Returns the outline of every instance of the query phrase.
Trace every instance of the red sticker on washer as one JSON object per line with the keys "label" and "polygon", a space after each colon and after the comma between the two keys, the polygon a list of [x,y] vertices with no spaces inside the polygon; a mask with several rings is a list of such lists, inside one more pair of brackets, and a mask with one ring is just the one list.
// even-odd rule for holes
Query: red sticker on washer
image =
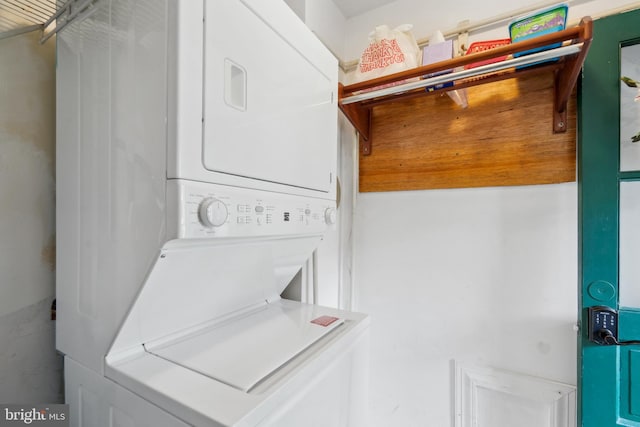
{"label": "red sticker on washer", "polygon": [[339,319],[340,318],[329,316],[322,316],[312,320],[310,322],[321,326],[326,327],[330,325]]}

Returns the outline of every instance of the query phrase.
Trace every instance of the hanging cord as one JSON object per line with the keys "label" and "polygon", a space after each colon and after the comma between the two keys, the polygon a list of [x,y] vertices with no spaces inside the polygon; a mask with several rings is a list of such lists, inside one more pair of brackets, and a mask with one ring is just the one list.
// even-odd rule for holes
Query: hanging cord
{"label": "hanging cord", "polygon": [[612,333],[608,330],[601,330],[600,333],[602,340],[602,344],[607,345],[616,345],[621,346],[632,345],[636,345],[640,344],[640,340],[618,341]]}

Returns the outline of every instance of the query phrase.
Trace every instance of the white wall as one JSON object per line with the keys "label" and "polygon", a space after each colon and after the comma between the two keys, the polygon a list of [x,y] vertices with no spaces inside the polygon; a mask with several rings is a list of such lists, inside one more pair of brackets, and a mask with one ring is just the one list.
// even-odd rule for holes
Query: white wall
{"label": "white wall", "polygon": [[330,0],[323,1],[307,0],[283,0],[296,14],[316,35],[336,57],[341,58],[344,56],[345,35],[346,31],[346,20],[336,5]]}
{"label": "white wall", "polygon": [[332,1],[324,0],[326,1],[306,1],[306,16],[305,21],[307,25],[318,37],[336,57],[341,58],[345,55],[344,48],[346,29],[346,21],[339,10]]}
{"label": "white wall", "polygon": [[51,403],[62,402],[62,359],[56,354],[54,340],[54,322],[50,320],[50,307],[54,297],[55,237],[54,151],[55,147],[55,46],[53,39],[41,47],[38,32],[0,40],[0,236],[0,352],[0,403]]}
{"label": "white wall", "polygon": [[371,407],[376,426],[450,426],[452,411],[452,361],[498,368],[575,385],[576,334],[574,330],[577,308],[577,196],[575,183],[558,185],[359,194],[355,223],[355,258],[357,309],[372,314]]}
{"label": "white wall", "polygon": [[[487,0],[483,1],[459,0],[455,2],[455,7],[434,7],[434,2],[417,0],[397,0],[389,4],[375,9],[368,13],[351,18],[346,23],[344,55],[341,59],[347,61],[357,59],[368,43],[367,35],[376,25],[387,24],[393,27],[397,25],[408,23],[414,26],[414,34],[417,39],[428,37],[438,29],[444,31],[453,29],[461,22],[467,20],[472,23],[487,19],[526,7],[548,5],[555,0]],[[637,0],[558,0],[554,3],[569,3],[569,21],[579,20],[582,16],[589,15],[596,16],[602,12],[630,5],[639,5]],[[470,34],[470,41],[509,37],[508,28],[510,21],[507,20],[493,28]]]}

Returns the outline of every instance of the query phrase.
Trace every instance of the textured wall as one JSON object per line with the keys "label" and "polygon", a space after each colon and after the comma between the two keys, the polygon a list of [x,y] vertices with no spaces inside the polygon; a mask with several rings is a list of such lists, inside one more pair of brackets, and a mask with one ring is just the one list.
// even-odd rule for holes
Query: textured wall
{"label": "textured wall", "polygon": [[464,391],[455,389],[451,362],[503,369],[511,372],[572,384],[576,381],[576,334],[573,329],[577,314],[577,196],[575,183],[536,186],[374,193],[359,194],[355,223],[355,258],[357,309],[371,314],[371,406],[373,426],[414,426],[435,427],[452,425],[453,395]]}
{"label": "textured wall", "polygon": [[53,403],[62,401],[62,360],[55,352],[54,337],[55,323],[49,320],[49,309],[55,293],[54,275],[55,261],[55,46],[53,39],[43,46],[39,44],[39,32],[0,40],[0,237],[0,351],[0,402],[15,403]]}

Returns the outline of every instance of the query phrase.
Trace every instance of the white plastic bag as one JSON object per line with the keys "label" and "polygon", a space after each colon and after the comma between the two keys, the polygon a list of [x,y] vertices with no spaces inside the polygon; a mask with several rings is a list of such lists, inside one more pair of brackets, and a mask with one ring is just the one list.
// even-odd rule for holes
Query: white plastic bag
{"label": "white plastic bag", "polygon": [[375,28],[369,35],[370,44],[363,52],[359,61],[358,66],[353,75],[353,83],[372,79],[419,66],[421,62],[422,51],[419,48],[415,39],[411,32],[412,24],[404,24],[391,30],[387,25],[382,25]]}

